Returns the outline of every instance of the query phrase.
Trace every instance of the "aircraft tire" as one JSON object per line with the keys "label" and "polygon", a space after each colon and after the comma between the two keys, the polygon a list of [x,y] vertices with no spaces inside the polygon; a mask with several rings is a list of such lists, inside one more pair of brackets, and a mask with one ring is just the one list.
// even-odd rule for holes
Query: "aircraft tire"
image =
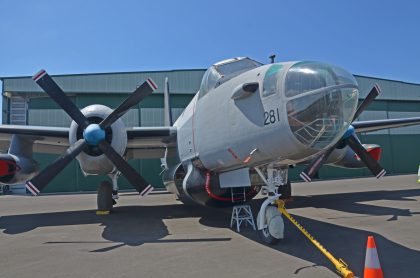
{"label": "aircraft tire", "polygon": [[112,185],[107,181],[102,181],[98,187],[97,202],[98,211],[109,211],[111,210],[113,206],[112,189]]}
{"label": "aircraft tire", "polygon": [[262,238],[264,241],[266,243],[270,245],[275,245],[279,243],[281,239],[273,238],[275,237],[271,236],[268,228],[263,228],[261,231]]}

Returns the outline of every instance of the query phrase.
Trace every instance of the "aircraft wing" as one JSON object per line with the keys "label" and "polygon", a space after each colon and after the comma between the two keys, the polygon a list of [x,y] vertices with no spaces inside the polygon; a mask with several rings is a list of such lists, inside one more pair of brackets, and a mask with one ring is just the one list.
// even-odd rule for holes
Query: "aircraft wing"
{"label": "aircraft wing", "polygon": [[166,148],[174,148],[176,145],[176,127],[134,127],[132,128],[127,128],[128,145],[127,146],[127,153],[126,155],[127,159],[152,158],[162,158],[165,156],[165,152]]}
{"label": "aircraft wing", "polygon": [[389,119],[379,120],[375,120],[363,121],[353,122],[352,125],[355,129],[356,132],[370,132],[384,129],[393,128],[404,127],[414,125],[419,125],[420,123],[420,117],[414,117],[412,118]]}
{"label": "aircraft wing", "polygon": [[[33,151],[37,153],[60,154],[64,153],[69,147],[69,128],[59,127],[31,126],[11,125],[0,125],[0,150],[7,151],[13,135],[19,135],[34,139],[33,147]],[[128,139],[126,159],[145,158],[160,158],[164,157],[166,147],[174,147],[176,142],[176,128],[172,127],[134,127],[132,128],[127,128],[127,135]]]}
{"label": "aircraft wing", "polygon": [[66,151],[69,146],[69,128],[57,127],[26,126],[18,125],[0,125],[0,149],[4,151],[8,150],[13,135],[20,135],[25,136],[34,140],[33,147],[33,151],[39,153],[60,154]]}

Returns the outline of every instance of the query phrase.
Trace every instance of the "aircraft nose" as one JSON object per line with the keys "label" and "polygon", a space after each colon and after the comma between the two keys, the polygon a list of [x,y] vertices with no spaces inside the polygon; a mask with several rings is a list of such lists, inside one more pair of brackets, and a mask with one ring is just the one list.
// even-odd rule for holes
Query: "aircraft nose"
{"label": "aircraft nose", "polygon": [[285,89],[285,93],[289,100],[286,105],[289,125],[292,132],[295,137],[299,142],[308,147],[319,150],[330,146],[339,140],[348,128],[356,110],[358,97],[358,89],[357,84],[353,76],[340,68],[319,63],[311,62],[302,62],[296,64],[290,68],[286,76]]}

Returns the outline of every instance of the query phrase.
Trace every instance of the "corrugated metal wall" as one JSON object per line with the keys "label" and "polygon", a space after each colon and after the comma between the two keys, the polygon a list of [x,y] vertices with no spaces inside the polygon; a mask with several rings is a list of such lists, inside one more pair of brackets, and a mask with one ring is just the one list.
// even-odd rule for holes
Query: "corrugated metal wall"
{"label": "corrugated metal wall", "polygon": [[[123,120],[127,126],[150,126],[163,124],[163,99],[162,90],[165,76],[169,77],[172,96],[171,101],[172,113],[175,119],[180,114],[198,90],[204,70],[177,70],[171,71],[66,75],[54,76],[54,78],[71,97],[78,107],[82,108],[90,104],[99,103],[114,108],[131,92],[148,77],[152,77],[160,89],[124,116]],[[382,89],[382,93],[372,105],[360,116],[359,120],[366,120],[420,116],[420,85],[402,82],[362,76],[356,76],[360,88],[361,98],[365,97],[375,83],[379,83]],[[416,172],[420,161],[416,154],[420,154],[420,126],[373,132],[368,134],[360,134],[360,139],[365,143],[375,143],[383,146],[383,155],[381,163],[391,174]],[[34,125],[68,126],[71,119],[53,102],[43,93],[30,77],[3,78],[3,123],[8,123],[10,110],[10,98],[5,97],[4,93],[26,97],[31,97],[28,102],[27,124]],[[106,177],[97,176],[83,177],[77,162],[72,162],[62,173],[53,180],[46,192],[96,190],[97,184]],[[147,180],[156,186],[162,186],[159,174],[161,170],[159,159],[130,161],[130,164],[143,174]],[[350,170],[326,166],[321,169],[319,178],[333,178],[371,175],[368,170]],[[40,154],[36,156],[43,168],[54,160],[55,156]],[[302,168],[291,169],[290,175],[292,180],[298,180],[298,174]],[[123,176],[120,181],[121,188],[132,188]]]}
{"label": "corrugated metal wall", "polygon": [[[165,76],[169,78],[170,82],[171,93],[175,94],[196,93],[199,87],[204,70],[175,70],[173,71],[135,72],[121,73],[86,74],[66,75],[54,75],[52,76],[59,86],[67,93],[111,93],[115,94],[122,93],[130,93],[135,90],[137,86],[144,82],[148,78],[152,78],[158,86],[157,94],[163,92]],[[15,77],[4,79],[4,91],[17,92],[25,92],[44,93],[37,84],[33,81],[31,77]]]}
{"label": "corrugated metal wall", "polygon": [[379,100],[405,100],[420,101],[420,85],[416,84],[398,81],[382,79],[378,78],[361,76],[355,75],[356,79],[359,85],[360,91],[360,97],[363,98],[367,95],[374,84],[377,83],[379,84],[382,90],[381,94],[376,98]]}

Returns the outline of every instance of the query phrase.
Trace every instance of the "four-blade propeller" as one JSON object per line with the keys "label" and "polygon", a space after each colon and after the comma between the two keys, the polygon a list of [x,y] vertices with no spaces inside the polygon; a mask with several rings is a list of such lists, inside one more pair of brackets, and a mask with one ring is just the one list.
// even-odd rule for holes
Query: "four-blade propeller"
{"label": "four-blade propeller", "polygon": [[[300,173],[300,177],[307,182],[310,182],[336,147],[343,144],[349,146],[353,150],[376,177],[379,178],[385,175],[386,172],[380,165],[369,153],[363,146],[360,142],[355,134],[355,130],[351,124],[348,129],[341,140],[340,140],[334,145],[313,159],[309,164],[305,170]],[[351,122],[355,121],[371,102],[379,95],[380,91],[380,87],[376,83],[375,85],[360,105],[357,110]]]}
{"label": "four-blade propeller", "polygon": [[79,154],[89,146],[97,146],[129,181],[136,190],[143,196],[154,188],[145,181],[143,177],[129,165],[125,159],[118,153],[114,149],[105,139],[105,129],[109,127],[130,109],[155,91],[158,88],[152,79],[148,79],[140,86],[108,116],[100,124],[91,123],[68,97],[64,93],[61,89],[47,73],[43,70],[34,75],[33,80],[79,125],[83,131],[83,139],[79,140],[68,148],[66,152],[63,154],[50,165],[40,172],[37,176],[26,182],[26,188],[34,195],[39,195],[40,191]]}

